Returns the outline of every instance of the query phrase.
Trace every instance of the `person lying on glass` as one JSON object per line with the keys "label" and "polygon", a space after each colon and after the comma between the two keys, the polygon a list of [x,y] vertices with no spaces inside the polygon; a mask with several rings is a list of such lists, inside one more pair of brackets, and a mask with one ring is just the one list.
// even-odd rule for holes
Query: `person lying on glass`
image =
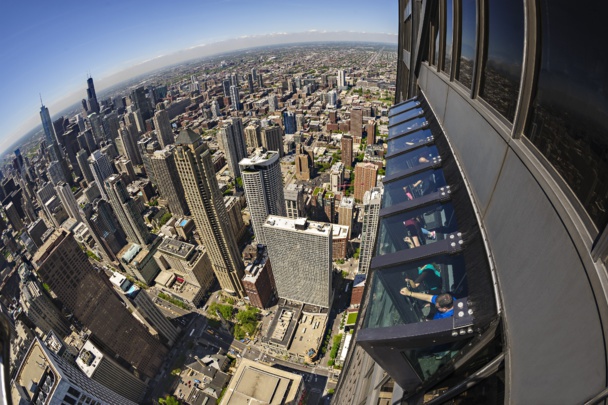
{"label": "person lying on glass", "polygon": [[424,293],[411,291],[408,287],[403,287],[399,292],[404,296],[427,302],[434,305],[436,310],[435,314],[431,318],[432,320],[452,317],[454,313],[453,305],[454,301],[453,297],[449,294],[432,295]]}

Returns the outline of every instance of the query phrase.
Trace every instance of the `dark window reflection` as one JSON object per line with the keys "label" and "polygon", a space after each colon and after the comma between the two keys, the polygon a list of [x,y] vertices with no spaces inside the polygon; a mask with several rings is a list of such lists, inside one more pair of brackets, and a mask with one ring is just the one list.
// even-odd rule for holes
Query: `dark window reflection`
{"label": "dark window reflection", "polygon": [[417,118],[406,122],[396,126],[389,128],[389,134],[388,138],[389,140],[421,128],[428,124],[427,120],[423,117]]}
{"label": "dark window reflection", "polygon": [[[604,20],[603,6],[599,3],[583,7],[572,7],[570,3],[560,0],[541,0],[541,17],[542,37],[541,62],[536,91],[525,132],[530,139],[554,166],[579,199],[598,228],[602,231],[608,220],[608,54],[598,47],[598,42],[608,37],[608,25]],[[584,25],[571,23],[574,21],[584,21]]]}
{"label": "dark window reflection", "polygon": [[488,9],[487,48],[481,81],[480,96],[512,123],[514,117],[518,95],[523,55],[524,33],[524,24],[523,3],[519,1],[489,0],[487,4]]}
{"label": "dark window reflection", "polygon": [[432,23],[432,29],[431,31],[433,36],[433,40],[431,43],[433,48],[431,54],[432,54],[431,63],[436,66],[438,62],[440,40],[439,7],[437,7]]}
{"label": "dark window reflection", "polygon": [[456,71],[456,79],[461,83],[470,89],[472,85],[472,77],[476,46],[476,0],[461,0],[461,34],[460,57]]}
{"label": "dark window reflection", "polygon": [[445,24],[446,29],[445,32],[445,49],[444,62],[441,70],[445,71],[449,76],[451,72],[452,55],[453,37],[453,0],[445,0],[444,6],[446,23]]}

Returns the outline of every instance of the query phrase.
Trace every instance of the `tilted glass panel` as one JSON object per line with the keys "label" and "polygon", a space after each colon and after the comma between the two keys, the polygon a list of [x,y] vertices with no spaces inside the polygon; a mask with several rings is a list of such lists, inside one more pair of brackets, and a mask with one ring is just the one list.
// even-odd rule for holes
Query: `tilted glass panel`
{"label": "tilted glass panel", "polygon": [[511,122],[513,121],[518,97],[523,55],[524,37],[524,17],[523,2],[517,1],[489,0],[486,5],[488,11],[487,46],[481,80],[480,91],[479,95],[501,114]]}
{"label": "tilted glass panel", "polygon": [[445,19],[446,19],[445,25],[446,29],[445,36],[445,47],[444,60],[443,65],[441,69],[449,75],[450,75],[451,71],[452,56],[453,38],[453,0],[444,0]]}
{"label": "tilted glass panel", "polygon": [[448,363],[461,353],[463,347],[465,347],[472,338],[460,340],[454,342],[450,342],[429,347],[418,348],[406,350],[402,352],[414,369],[422,381],[430,379],[440,368]]}
{"label": "tilted glass panel", "polygon": [[604,3],[591,3],[583,7],[573,7],[571,3],[561,0],[541,0],[540,26],[542,30],[540,61],[537,86],[525,131],[526,135],[562,177],[579,200],[599,230],[603,230],[608,220],[608,54],[598,42],[608,37],[608,25],[605,20]]}
{"label": "tilted glass panel", "polygon": [[439,7],[437,7],[431,23],[431,28],[430,32],[431,36],[430,45],[431,46],[430,50],[431,64],[436,67],[437,64],[439,52],[440,37],[439,20]]}
{"label": "tilted glass panel", "polygon": [[417,209],[389,216],[381,219],[379,229],[377,243],[377,255],[383,255],[407,249],[415,248],[424,245],[434,243],[438,240],[444,239],[446,234],[457,231],[457,224],[453,207],[449,201],[445,203],[437,203]]}
{"label": "tilted glass panel", "polygon": [[389,133],[388,139],[391,139],[420,128],[427,124],[427,120],[423,117],[413,119],[390,128]]}
{"label": "tilted glass panel", "polygon": [[413,146],[421,143],[425,143],[432,139],[432,134],[431,130],[428,129],[420,131],[417,131],[407,136],[390,140],[389,139],[387,150],[387,155],[391,155],[402,151],[412,147]]}
{"label": "tilted glass panel", "polygon": [[434,304],[401,294],[400,291],[409,284],[411,291],[434,295],[449,293],[453,298],[457,299],[466,297],[468,293],[464,259],[462,255],[444,255],[435,257],[385,269],[379,269],[372,272],[368,305],[363,324],[363,328],[380,328],[421,322],[436,319],[441,316]]}
{"label": "tilted glass panel", "polygon": [[476,51],[476,29],[477,23],[476,0],[461,0],[461,33],[460,58],[456,70],[456,79],[462,84],[470,89],[472,85],[472,79],[474,63]]}
{"label": "tilted glass panel", "polygon": [[391,175],[420,165],[421,164],[430,162],[434,158],[439,156],[438,148],[434,145],[430,145],[414,149],[414,150],[386,160],[386,176]]}
{"label": "tilted glass panel", "polygon": [[395,125],[409,120],[418,116],[423,112],[423,110],[419,108],[415,108],[411,110],[409,110],[398,115],[394,116],[389,119],[389,126]]}
{"label": "tilted glass panel", "polygon": [[396,181],[384,184],[384,195],[382,199],[382,208],[389,207],[407,201],[412,200],[437,191],[442,187],[446,186],[445,178],[441,169],[435,169],[418,173]]}
{"label": "tilted glass panel", "polygon": [[389,113],[389,117],[393,118],[392,117],[399,114],[416,107],[421,104],[420,103],[420,102],[416,100],[411,100],[411,101],[404,103],[404,104],[392,107]]}

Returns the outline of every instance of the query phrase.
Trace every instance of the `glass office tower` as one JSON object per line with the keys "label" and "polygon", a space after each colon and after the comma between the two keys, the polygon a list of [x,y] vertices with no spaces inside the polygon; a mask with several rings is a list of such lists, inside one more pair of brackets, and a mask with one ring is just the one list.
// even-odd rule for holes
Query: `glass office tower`
{"label": "glass office tower", "polygon": [[[586,2],[574,8],[561,1],[500,2],[496,0],[442,0],[435,2],[400,0],[396,104],[390,111],[385,186],[376,244],[355,335],[332,402],[339,404],[390,403],[596,403],[605,401],[607,393],[607,329],[608,313],[606,260],[608,256],[608,183],[607,56],[591,44],[608,33],[596,3]],[[430,294],[450,293],[454,299],[454,316],[435,320],[421,301],[399,294],[407,278],[412,279],[428,274],[421,288]],[[428,238],[423,229],[435,232],[435,238]]]}

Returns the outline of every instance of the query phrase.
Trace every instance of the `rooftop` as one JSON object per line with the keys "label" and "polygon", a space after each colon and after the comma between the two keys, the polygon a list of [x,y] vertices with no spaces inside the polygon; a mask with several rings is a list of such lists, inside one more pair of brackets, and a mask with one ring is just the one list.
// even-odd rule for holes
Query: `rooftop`
{"label": "rooftop", "polygon": [[174,239],[169,238],[165,238],[162,242],[158,249],[160,251],[167,254],[177,257],[181,259],[186,260],[196,248],[196,246],[191,244]]}
{"label": "rooftop", "polygon": [[302,384],[302,377],[298,375],[257,363],[247,359],[242,359],[240,364],[226,392],[223,403],[232,405],[261,404],[266,404],[277,405],[285,403],[295,403]]}
{"label": "rooftop", "polygon": [[333,224],[332,229],[333,227],[333,240],[338,239],[347,238],[348,236],[349,227],[343,225]]}
{"label": "rooftop", "polygon": [[332,224],[319,222],[309,221],[305,218],[294,219],[272,215],[269,215],[264,226],[264,227],[281,229],[296,232],[315,235],[318,236],[329,236],[332,228]]}

